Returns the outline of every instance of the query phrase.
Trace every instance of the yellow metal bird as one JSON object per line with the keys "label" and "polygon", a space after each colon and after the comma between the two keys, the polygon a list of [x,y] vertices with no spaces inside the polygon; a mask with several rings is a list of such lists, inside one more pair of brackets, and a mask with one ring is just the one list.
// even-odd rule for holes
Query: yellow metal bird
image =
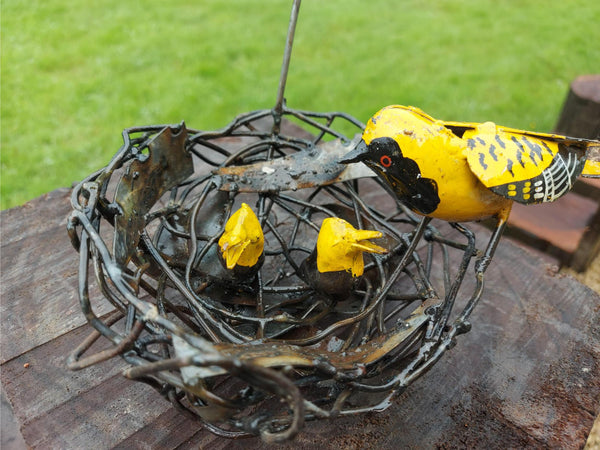
{"label": "yellow metal bird", "polygon": [[[369,120],[359,145],[341,160],[345,163],[362,161],[383,178],[401,200],[417,213],[449,221],[471,221],[493,216],[507,216],[513,201],[529,204],[553,201],[568,192],[579,175],[600,177],[600,142],[549,134],[524,131],[498,126],[491,122],[479,124],[475,123],[447,122],[436,120],[417,108],[394,105],[382,109]],[[595,156],[595,160],[585,161],[590,154]]]}
{"label": "yellow metal bird", "polygon": [[472,221],[492,217],[498,218],[498,226],[485,253],[488,260],[491,256],[504,227],[514,201],[527,204],[553,201],[569,191],[578,176],[600,177],[600,142],[550,134],[529,132],[495,125],[491,122],[478,124],[436,120],[417,108],[394,105],[382,109],[369,120],[359,144],[341,160],[342,163],[363,162],[379,176],[403,203],[419,214],[452,222]]}
{"label": "yellow metal bird", "polygon": [[374,239],[382,237],[382,233],[378,231],[356,229],[348,222],[338,217],[331,217],[323,220],[319,233],[315,249],[312,253],[301,265],[300,272],[304,279],[316,290],[337,299],[348,296],[356,280],[364,274],[364,261],[363,256],[364,252],[381,254],[386,253],[386,249],[370,242],[369,239]]}
{"label": "yellow metal bird", "polygon": [[242,203],[240,208],[234,213],[230,217],[226,223],[224,231],[218,242],[219,248],[227,269],[232,270],[237,266],[248,267],[253,267],[257,265],[263,257],[264,245],[264,237],[261,225],[253,210],[246,203]]}

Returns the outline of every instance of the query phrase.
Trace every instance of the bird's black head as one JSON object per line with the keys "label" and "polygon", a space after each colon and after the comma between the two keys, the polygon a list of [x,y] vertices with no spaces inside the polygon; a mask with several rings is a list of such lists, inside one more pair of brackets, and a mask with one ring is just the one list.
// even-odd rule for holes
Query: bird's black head
{"label": "bird's black head", "polygon": [[350,152],[342,158],[340,162],[345,163],[362,162],[377,173],[403,202],[416,211],[423,214],[433,213],[440,201],[435,180],[422,177],[419,166],[414,160],[404,157],[398,143],[392,137],[381,137],[372,140],[368,145],[363,140]]}
{"label": "bird's black head", "polygon": [[397,158],[402,156],[399,146],[393,138],[385,137],[374,139],[368,146],[362,138],[355,148],[342,158],[341,162],[346,164],[354,162],[363,162],[373,169],[379,172],[384,172],[393,165],[393,158]]}

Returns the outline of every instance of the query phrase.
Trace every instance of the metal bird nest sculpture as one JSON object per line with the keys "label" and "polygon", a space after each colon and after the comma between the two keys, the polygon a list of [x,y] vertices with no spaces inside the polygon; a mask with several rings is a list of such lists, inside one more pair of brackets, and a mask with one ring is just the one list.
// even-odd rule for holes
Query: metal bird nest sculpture
{"label": "metal bird nest sculpture", "polygon": [[[286,107],[282,99],[299,1],[294,2],[276,107],[240,115],[219,131],[199,131],[182,124],[130,128],[123,132],[124,144],[106,167],[92,174],[74,188],[68,232],[79,255],[79,296],[83,313],[95,331],[69,356],[68,366],[75,371],[112,358],[123,358],[128,365],[124,376],[150,385],[179,409],[193,415],[211,432],[231,438],[257,435],[269,443],[293,439],[306,422],[382,410],[454,345],[456,336],[470,329],[469,316],[482,296],[485,268],[497,241],[498,231],[485,252],[478,251],[475,233],[457,222],[432,222],[413,213],[435,216],[435,197],[425,197],[442,185],[408,163],[395,179],[382,169],[400,161],[400,155],[378,154],[372,171],[360,162],[367,143],[373,156],[377,136],[361,136],[365,125],[347,114],[300,111]],[[92,346],[102,337],[110,346],[97,352]],[[384,144],[405,146],[398,137]],[[473,274],[466,276],[473,261],[479,261]],[[406,173],[421,181],[401,181]],[[419,131],[401,129],[405,136]]]}
{"label": "metal bird nest sculpture", "polygon": [[[194,413],[212,431],[229,437],[258,434],[268,441],[286,440],[298,432],[305,420],[339,416],[380,409],[441,356],[458,330],[445,331],[454,300],[450,291],[456,291],[472,257],[476,254],[474,236],[465,227],[455,227],[465,237],[460,241],[450,241],[430,225],[425,227],[364,169],[338,162],[356,143],[333,129],[333,122],[347,121],[360,131],[363,125],[343,113],[319,114],[285,109],[282,116],[298,119],[311,133],[287,122],[274,135],[271,109],[240,116],[222,131],[202,132],[189,129],[184,125],[128,129],[123,133],[125,144],[107,167],[93,174],[75,188],[69,231],[80,256],[80,299],[84,313],[96,332],[70,355],[69,366],[77,370],[113,357],[123,357],[131,366],[124,375],[151,384],[178,407]],[[87,350],[99,335],[111,341],[113,348],[88,355]],[[455,249],[462,255],[454,280],[450,253]],[[108,301],[116,310],[106,318],[95,315]],[[438,258],[444,261],[441,267],[433,260]]]}

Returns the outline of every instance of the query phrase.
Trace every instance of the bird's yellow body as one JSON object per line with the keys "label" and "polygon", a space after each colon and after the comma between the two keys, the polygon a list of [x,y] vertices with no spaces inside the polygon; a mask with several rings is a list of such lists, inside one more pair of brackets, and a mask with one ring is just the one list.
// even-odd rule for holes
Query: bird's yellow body
{"label": "bird's yellow body", "polygon": [[356,148],[342,162],[363,161],[383,178],[403,202],[420,214],[453,222],[478,220],[493,216],[506,219],[513,201],[527,204],[552,201],[569,191],[578,175],[600,176],[600,164],[596,161],[585,161],[590,148],[600,149],[600,142],[542,133],[529,132],[498,126],[491,122],[481,124],[437,121],[418,108],[394,105],[382,109],[370,119],[363,134],[362,148]]}
{"label": "bird's yellow body", "polygon": [[234,213],[230,217],[225,225],[225,229],[218,243],[224,260],[228,269],[234,269],[236,265],[248,267],[252,267],[259,261],[264,249],[264,235],[259,221],[252,209],[245,203],[242,203],[240,208]]}
{"label": "bird's yellow body", "polygon": [[372,243],[368,240],[383,237],[380,231],[355,229],[351,224],[344,220],[336,217],[331,217],[323,220],[317,240],[317,268],[320,273],[342,271],[351,272],[353,277],[361,276],[364,271],[363,253],[387,253],[386,249]]}

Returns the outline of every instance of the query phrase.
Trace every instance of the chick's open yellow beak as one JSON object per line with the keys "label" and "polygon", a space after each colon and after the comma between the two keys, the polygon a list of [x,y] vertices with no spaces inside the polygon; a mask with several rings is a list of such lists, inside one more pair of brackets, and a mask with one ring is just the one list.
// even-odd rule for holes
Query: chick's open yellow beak
{"label": "chick's open yellow beak", "polygon": [[[362,252],[376,253],[380,254],[387,253],[387,249],[379,246],[368,241],[361,241],[354,243],[350,244],[353,249]],[[381,237],[381,233],[380,235],[376,237]]]}
{"label": "chick's open yellow beak", "polygon": [[[233,245],[226,241],[222,244],[221,248],[223,257],[225,259],[227,268],[232,270],[240,261],[241,257],[244,251],[248,246],[251,242],[244,240]],[[221,241],[218,242],[221,244]]]}

